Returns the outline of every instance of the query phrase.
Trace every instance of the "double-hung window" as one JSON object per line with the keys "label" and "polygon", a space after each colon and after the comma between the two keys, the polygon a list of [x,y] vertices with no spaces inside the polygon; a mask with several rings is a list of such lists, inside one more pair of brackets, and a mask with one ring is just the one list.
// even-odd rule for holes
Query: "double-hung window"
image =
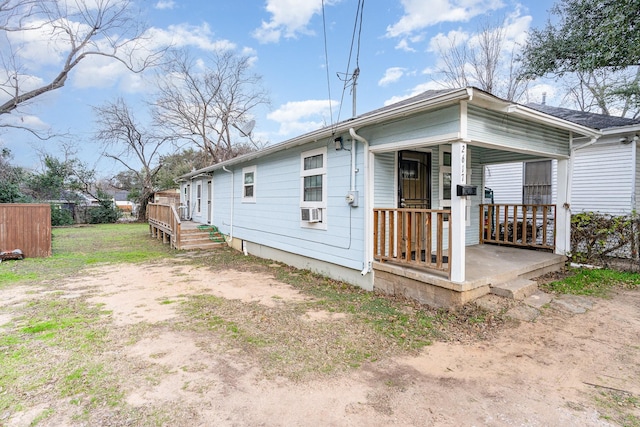
{"label": "double-hung window", "polygon": [[256,203],[256,185],[257,171],[256,166],[247,167],[242,170],[243,184],[242,203]]}
{"label": "double-hung window", "polygon": [[311,228],[315,228],[326,229],[327,186],[327,149],[324,147],[311,151],[303,152],[301,156],[301,200],[300,207],[305,211],[301,218],[301,226]]}

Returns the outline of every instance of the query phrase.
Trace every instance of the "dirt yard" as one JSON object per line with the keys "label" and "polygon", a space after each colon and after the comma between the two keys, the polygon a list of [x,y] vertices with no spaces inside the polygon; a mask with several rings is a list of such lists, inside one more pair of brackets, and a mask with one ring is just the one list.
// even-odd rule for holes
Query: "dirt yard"
{"label": "dirt yard", "polygon": [[[640,415],[640,292],[620,292],[611,299],[592,299],[593,307],[583,314],[571,314],[558,308],[546,308],[534,323],[523,322],[502,328],[486,340],[462,339],[457,342],[435,342],[414,356],[384,358],[337,374],[317,375],[295,379],[277,375],[266,375],[251,354],[212,340],[197,330],[177,327],[187,314],[179,310],[180,302],[192,295],[206,295],[235,300],[245,307],[266,306],[274,310],[309,299],[266,273],[227,270],[215,273],[174,259],[153,264],[120,265],[97,269],[82,277],[57,283],[55,290],[13,287],[0,291],[0,331],[12,318],[11,309],[51,295],[71,301],[79,299],[102,306],[109,314],[113,345],[102,357],[124,392],[123,398],[132,415],[122,411],[114,415],[110,408],[96,408],[89,418],[82,418],[79,403],[67,397],[33,392],[32,404],[15,413],[0,414],[0,425],[9,427],[99,425],[245,426],[595,426],[620,425],[615,414],[626,413],[628,425],[637,425]],[[300,314],[300,322],[323,322],[329,330],[348,320],[348,315],[319,310]],[[116,337],[126,331],[126,340]]]}

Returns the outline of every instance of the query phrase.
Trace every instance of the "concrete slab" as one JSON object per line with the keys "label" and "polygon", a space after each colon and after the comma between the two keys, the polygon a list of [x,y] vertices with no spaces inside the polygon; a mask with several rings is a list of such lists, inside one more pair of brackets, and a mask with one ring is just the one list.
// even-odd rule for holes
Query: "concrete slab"
{"label": "concrete slab", "polygon": [[537,282],[526,279],[516,279],[495,285],[491,285],[491,293],[507,298],[519,300],[523,300],[537,291]]}
{"label": "concrete slab", "polygon": [[524,303],[529,306],[537,309],[541,308],[547,304],[551,303],[553,297],[549,294],[539,290],[534,293],[523,300]]}
{"label": "concrete slab", "polygon": [[553,308],[568,312],[572,314],[581,314],[585,312],[593,307],[593,303],[588,297],[572,295],[561,295],[554,298],[551,304]]}
{"label": "concrete slab", "polygon": [[518,305],[508,310],[505,314],[506,317],[514,319],[521,321],[531,322],[535,321],[540,314],[540,312],[538,309],[525,305]]}

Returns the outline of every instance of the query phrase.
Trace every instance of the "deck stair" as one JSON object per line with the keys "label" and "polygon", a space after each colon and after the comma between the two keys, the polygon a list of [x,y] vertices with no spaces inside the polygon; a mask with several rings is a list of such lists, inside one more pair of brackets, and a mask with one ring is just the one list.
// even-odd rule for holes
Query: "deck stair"
{"label": "deck stair", "polygon": [[517,278],[502,283],[490,286],[491,293],[500,296],[511,299],[522,300],[532,295],[538,291],[538,285],[536,281],[522,278]]}
{"label": "deck stair", "polygon": [[203,226],[192,229],[183,229],[180,236],[180,249],[185,250],[211,249],[219,247],[226,244],[224,237],[215,227],[209,226]]}

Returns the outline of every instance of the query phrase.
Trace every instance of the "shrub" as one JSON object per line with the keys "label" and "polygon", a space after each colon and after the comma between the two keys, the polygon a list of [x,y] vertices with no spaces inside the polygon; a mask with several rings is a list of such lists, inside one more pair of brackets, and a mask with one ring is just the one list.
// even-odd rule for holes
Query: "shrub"
{"label": "shrub", "polygon": [[108,195],[98,191],[98,200],[99,206],[92,207],[89,211],[89,223],[92,224],[113,223],[117,222],[121,215],[121,211],[117,207],[113,201]]}
{"label": "shrub", "polygon": [[60,205],[51,204],[51,226],[66,226],[74,224],[74,220],[71,212],[70,211],[59,206]]}

